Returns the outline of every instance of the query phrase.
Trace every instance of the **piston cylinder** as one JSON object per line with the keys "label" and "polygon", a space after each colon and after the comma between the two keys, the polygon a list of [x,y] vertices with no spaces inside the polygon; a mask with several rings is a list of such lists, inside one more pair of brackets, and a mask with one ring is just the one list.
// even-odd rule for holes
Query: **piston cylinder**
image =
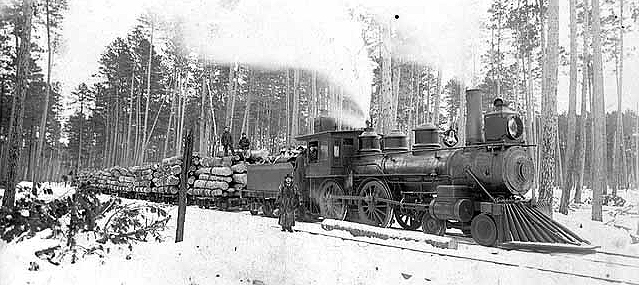
{"label": "piston cylinder", "polygon": [[455,220],[463,222],[467,222],[472,219],[474,212],[473,204],[471,200],[472,196],[472,189],[466,186],[460,185],[439,185],[437,188],[437,197],[430,202],[429,209],[429,213],[435,218],[443,220]]}
{"label": "piston cylinder", "polygon": [[438,219],[443,220],[455,220],[463,222],[468,222],[472,219],[474,211],[473,208],[473,204],[470,199],[442,200],[435,199],[431,201],[429,207],[429,211],[432,216]]}

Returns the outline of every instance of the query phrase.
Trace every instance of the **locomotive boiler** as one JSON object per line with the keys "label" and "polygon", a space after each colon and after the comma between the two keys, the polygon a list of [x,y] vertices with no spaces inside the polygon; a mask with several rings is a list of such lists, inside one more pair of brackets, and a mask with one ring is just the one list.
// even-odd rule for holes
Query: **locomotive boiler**
{"label": "locomotive boiler", "polygon": [[299,158],[295,168],[305,205],[312,211],[326,218],[344,219],[388,228],[395,220],[404,229],[422,229],[425,233],[442,235],[448,228],[457,228],[480,244],[490,246],[497,244],[525,242],[561,243],[579,245],[587,242],[533,208],[524,196],[533,186],[535,169],[528,145],[523,138],[524,126],[518,113],[507,107],[501,99],[494,100],[494,110],[484,113],[482,109],[482,91],[474,89],[466,92],[467,122],[465,126],[465,146],[441,146],[440,131],[433,124],[426,124],[413,129],[414,143],[409,147],[407,135],[397,131],[380,136],[370,128],[363,130],[337,130],[330,120],[322,119],[316,126],[318,132],[296,138],[306,143],[307,151]]}

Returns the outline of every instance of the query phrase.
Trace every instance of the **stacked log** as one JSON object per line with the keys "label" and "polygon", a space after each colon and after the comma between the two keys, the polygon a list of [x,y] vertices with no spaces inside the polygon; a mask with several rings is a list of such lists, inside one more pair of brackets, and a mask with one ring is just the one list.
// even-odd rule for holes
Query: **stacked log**
{"label": "stacked log", "polygon": [[[115,166],[104,170],[91,172],[82,180],[92,181],[88,182],[100,189],[107,189],[114,192],[131,193],[177,194],[179,190],[180,180],[183,164],[182,156],[174,156],[162,160],[160,164],[139,166],[134,166],[127,168]],[[203,156],[197,153],[193,153],[192,162],[187,172],[187,195],[199,197],[239,197],[241,190],[246,189],[247,179],[247,164],[241,162],[234,165],[231,157],[211,157]]]}
{"label": "stacked log", "polygon": [[222,166],[222,159],[204,157],[200,162],[200,166],[194,173],[197,178],[194,182],[193,187],[189,189],[191,195],[208,197],[219,196],[228,191],[230,182],[232,182],[232,175],[233,173],[230,167]]}
{"label": "stacked log", "polygon": [[112,167],[102,171],[97,172],[97,174],[94,174],[94,180],[97,181],[97,187],[100,188],[107,189],[111,191],[124,192],[128,192],[133,191],[133,183],[135,179],[132,173],[128,169],[121,167]]}
{"label": "stacked log", "polygon": [[230,189],[233,189],[233,191],[228,191],[234,193],[233,197],[234,196],[237,196],[241,190],[243,190],[246,188],[248,175],[247,174],[247,164],[245,163],[239,163],[237,164],[232,166],[231,168],[233,171],[232,179],[232,183]]}
{"label": "stacked log", "polygon": [[177,194],[179,189],[180,176],[182,169],[182,160],[181,156],[176,156],[164,159],[163,159],[161,164],[155,166],[156,169],[153,175],[151,192],[155,193],[166,194]]}

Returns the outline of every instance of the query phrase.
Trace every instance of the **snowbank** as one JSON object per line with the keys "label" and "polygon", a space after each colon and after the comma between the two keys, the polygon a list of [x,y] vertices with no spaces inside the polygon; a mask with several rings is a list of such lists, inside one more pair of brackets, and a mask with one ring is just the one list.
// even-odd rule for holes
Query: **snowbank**
{"label": "snowbank", "polygon": [[371,226],[357,223],[327,219],[327,220],[322,221],[321,226],[323,230],[342,230],[347,231],[354,236],[363,236],[382,239],[395,239],[409,241],[423,242],[440,248],[457,249],[457,241],[453,238],[433,235],[412,231],[399,231],[391,229]]}
{"label": "snowbank", "polygon": [[[66,263],[56,266],[36,257],[33,252],[53,245],[54,241],[44,238],[44,233],[20,243],[0,243],[0,285],[25,284],[210,284],[525,284],[601,284],[600,280],[559,274],[547,271],[567,272],[639,282],[639,273],[631,268],[601,264],[598,256],[569,254],[545,254],[489,248],[476,245],[469,239],[460,238],[457,250],[437,248],[425,243],[398,239],[387,239],[383,243],[422,250],[426,253],[379,246],[356,241],[381,241],[371,237],[353,237],[350,233],[342,231],[325,232],[335,236],[353,239],[347,240],[302,232],[289,233],[281,232],[276,219],[253,216],[245,212],[233,213],[187,207],[184,242],[174,243],[177,207],[171,206],[168,212],[172,217],[165,232],[166,242],[135,243],[131,249],[111,245],[106,256],[89,255],[74,264]],[[553,217],[603,249],[639,256],[636,245],[630,245],[625,230],[599,222],[590,221],[590,209],[587,204],[577,207],[572,207],[568,216],[555,213]],[[385,234],[402,236],[408,239],[423,233],[383,228]],[[320,224],[298,223],[295,228],[311,232],[324,232]],[[53,188],[54,196],[69,195],[73,188]],[[609,215],[618,208],[604,207],[604,223]],[[29,271],[29,262],[37,262],[41,268],[37,271]],[[483,261],[478,259],[526,266],[506,266]],[[637,218],[630,214],[623,214],[632,220]],[[636,191],[623,194],[635,197]],[[633,261],[632,266],[639,267],[639,262]],[[450,255],[458,255],[465,258],[455,258]]]}

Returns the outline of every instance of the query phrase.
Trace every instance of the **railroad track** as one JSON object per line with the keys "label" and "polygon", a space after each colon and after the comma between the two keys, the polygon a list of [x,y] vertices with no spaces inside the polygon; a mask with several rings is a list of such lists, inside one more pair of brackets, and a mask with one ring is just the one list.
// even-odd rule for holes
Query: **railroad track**
{"label": "railroad track", "polygon": [[[420,249],[384,243],[380,242],[363,240],[356,237],[346,237],[329,234],[325,231],[319,232],[300,229],[295,229],[296,232],[302,232],[310,234],[372,245],[416,252],[472,261],[493,264],[510,267],[542,271],[562,275],[602,281],[610,283],[639,285],[639,282],[615,279],[615,278],[597,276],[573,272],[568,272],[532,265],[519,264],[511,262],[494,260],[488,259],[441,252],[433,250]],[[530,252],[544,253],[571,259],[575,259],[586,260],[591,262],[604,264],[610,266],[623,267],[629,270],[635,270],[639,269],[639,256],[596,250],[590,251],[592,252],[587,254],[594,258],[583,258],[585,254],[571,253],[558,253],[546,250],[526,250]],[[473,239],[459,234],[445,234],[457,239],[461,243],[473,246],[478,246]],[[636,264],[630,264],[622,262],[601,260],[603,256],[606,256],[636,261]],[[514,250],[520,250],[515,248],[500,248],[503,250],[509,251]],[[319,224],[319,222],[309,222],[309,224]],[[204,208],[202,209],[217,210],[213,208]],[[271,226],[274,228],[280,228],[277,226]],[[405,229],[394,228],[398,230],[403,230]],[[269,218],[264,216],[260,217]]]}
{"label": "railroad track", "polygon": [[[572,272],[568,272],[532,265],[517,264],[510,262],[493,260],[456,254],[447,253],[433,250],[420,249],[409,247],[396,245],[373,241],[368,241],[354,237],[352,238],[334,235],[328,233],[312,231],[300,229],[295,229],[296,232],[302,232],[310,234],[355,242],[368,244],[376,246],[392,248],[409,251],[459,259],[492,264],[516,268],[522,268],[531,270],[535,270],[557,274],[601,281],[612,283],[624,284],[639,285],[639,282],[615,279],[615,278],[597,276]],[[639,268],[637,265],[626,265],[612,262],[598,261],[611,266],[622,266]],[[614,253],[600,252],[602,254],[608,254],[615,255]],[[639,257],[629,256],[630,257],[639,259]],[[589,258],[585,260],[591,261]],[[273,226],[275,228],[279,227]]]}

